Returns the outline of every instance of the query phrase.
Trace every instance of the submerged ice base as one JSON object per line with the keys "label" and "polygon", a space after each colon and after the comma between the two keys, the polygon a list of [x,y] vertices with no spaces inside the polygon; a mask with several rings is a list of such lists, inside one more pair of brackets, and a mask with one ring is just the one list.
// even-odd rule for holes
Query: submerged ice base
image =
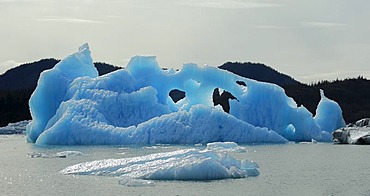
{"label": "submerged ice base", "polygon": [[[283,89],[276,85],[244,78],[212,66],[200,66],[193,64],[186,64],[180,71],[168,70],[162,70],[154,57],[133,57],[125,69],[119,70],[99,77],[97,71],[93,64],[89,48],[87,44],[81,46],[79,51],[59,62],[53,69],[43,72],[39,79],[37,87],[30,99],[30,106],[32,121],[27,127],[27,141],[39,144],[79,145],[90,144],[154,144],[158,143],[179,144],[191,144],[224,141],[229,141],[241,143],[265,143],[293,141],[331,141],[331,132],[345,125],[339,105],[325,97],[323,91],[315,118],[304,106],[298,107],[292,98],[287,97]],[[230,114],[223,112],[220,106],[215,107],[212,101],[212,93],[215,88],[223,89],[231,93],[236,99],[230,101]],[[175,89],[185,91],[185,98],[175,103],[169,96],[169,92]]]}

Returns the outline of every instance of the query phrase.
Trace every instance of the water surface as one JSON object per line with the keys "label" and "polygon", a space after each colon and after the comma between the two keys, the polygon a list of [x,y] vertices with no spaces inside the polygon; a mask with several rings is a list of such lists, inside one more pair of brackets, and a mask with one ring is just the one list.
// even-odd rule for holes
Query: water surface
{"label": "water surface", "polygon": [[[63,146],[41,147],[26,143],[24,135],[11,135],[9,136],[0,136],[0,189],[1,195],[138,195],[299,195],[370,195],[370,146],[340,145],[334,145],[330,143],[304,144],[298,144],[294,143],[278,145],[246,145],[247,153],[233,153],[234,158],[255,160],[260,166],[260,176],[247,178],[210,181],[155,181],[155,187],[129,187],[119,184],[115,178],[102,176],[85,176],[61,175],[59,171],[71,165],[87,161],[109,158],[120,158],[147,155],[153,153],[169,151],[185,148],[191,148],[195,146],[156,146],[152,147],[130,146]],[[70,150],[80,151],[86,155],[81,156],[62,158],[32,158],[27,155],[31,153],[53,153]]]}

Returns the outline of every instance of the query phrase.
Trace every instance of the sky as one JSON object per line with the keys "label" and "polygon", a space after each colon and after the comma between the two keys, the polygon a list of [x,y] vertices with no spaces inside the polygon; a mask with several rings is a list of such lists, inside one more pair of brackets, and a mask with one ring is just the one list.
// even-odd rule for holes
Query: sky
{"label": "sky", "polygon": [[85,43],[89,43],[94,61],[105,62],[118,66],[125,67],[132,56],[139,55],[155,55],[160,65],[167,68],[181,68],[184,63],[195,63],[199,65],[219,66],[228,61],[263,63],[302,82],[308,83],[323,80],[330,80],[361,76],[370,78],[370,11],[369,13],[370,1],[365,0],[208,0],[45,0],[0,0],[0,74],[8,69],[23,63],[37,61],[43,58],[54,58],[61,59],[77,51],[79,46]]}

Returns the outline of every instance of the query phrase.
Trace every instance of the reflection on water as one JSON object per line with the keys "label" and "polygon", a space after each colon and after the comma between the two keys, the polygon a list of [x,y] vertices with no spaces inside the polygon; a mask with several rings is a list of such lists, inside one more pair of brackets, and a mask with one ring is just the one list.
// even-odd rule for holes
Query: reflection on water
{"label": "reflection on water", "polygon": [[[114,177],[61,175],[59,171],[71,165],[88,161],[110,158],[121,158],[139,156],[160,152],[165,152],[188,148],[194,148],[194,146],[177,146],[161,145],[153,147],[131,146],[61,146],[40,147],[25,142],[25,136],[21,135],[0,136],[0,189],[2,195],[123,195],[152,195],[157,192],[166,195],[243,195],[248,194],[253,195],[362,195],[370,193],[370,188],[367,184],[370,180],[370,146],[333,145],[329,143],[298,144],[294,143],[279,145],[250,145],[244,146],[248,152],[232,154],[239,159],[247,159],[256,161],[260,167],[260,176],[252,178],[221,180],[201,182],[183,181],[163,181],[155,182],[155,186],[139,187],[131,187],[119,185]],[[78,152],[84,154],[80,156],[70,156],[66,153],[66,158],[31,158],[28,153],[54,155],[60,152]]]}

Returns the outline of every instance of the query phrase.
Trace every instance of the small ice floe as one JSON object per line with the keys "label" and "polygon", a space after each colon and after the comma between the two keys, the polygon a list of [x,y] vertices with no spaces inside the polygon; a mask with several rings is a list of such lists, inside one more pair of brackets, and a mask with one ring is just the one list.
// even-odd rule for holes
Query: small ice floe
{"label": "small ice floe", "polygon": [[369,145],[370,143],[370,118],[365,118],[360,120],[359,120],[354,124],[350,124],[343,128],[341,128],[337,130],[332,133],[333,141],[338,143],[341,144],[365,144]]}
{"label": "small ice floe", "polygon": [[26,127],[30,122],[30,120],[26,120],[22,121],[14,123],[10,123],[6,126],[4,127],[0,127],[0,135],[3,134],[8,134],[6,135],[15,134],[21,134],[25,133],[26,129]]}
{"label": "small ice floe", "polygon": [[157,145],[153,146],[145,146],[142,148],[147,149],[158,149],[171,148],[170,146],[166,145]]}
{"label": "small ice floe", "polygon": [[152,185],[148,180],[211,180],[233,178],[242,178],[260,175],[258,169],[259,167],[257,163],[247,160],[240,160],[236,159],[227,153],[231,149],[239,149],[236,144],[226,143],[216,143],[214,144],[208,144],[207,148],[203,150],[195,149],[183,149],[170,152],[159,153],[136,157],[117,159],[105,159],[82,163],[70,166],[61,171],[61,174],[97,175],[102,176],[113,176],[118,178],[120,184],[128,186],[143,186]]}
{"label": "small ice floe", "polygon": [[119,179],[118,183],[121,185],[124,185],[130,187],[146,187],[155,186],[155,185],[154,181],[148,180],[135,179],[129,178],[121,178],[123,179]]}
{"label": "small ice floe", "polygon": [[36,152],[28,153],[28,156],[31,158],[65,158],[69,157],[85,155],[81,152],[77,151],[61,151],[63,152],[51,153],[42,153]]}
{"label": "small ice floe", "polygon": [[210,150],[224,152],[237,152],[241,153],[246,152],[248,151],[243,147],[239,146],[234,142],[215,142],[213,143],[208,143],[206,149],[206,150]]}
{"label": "small ice floe", "polygon": [[317,141],[313,139],[310,140],[312,141],[304,142],[299,142],[299,144],[317,144]]}

